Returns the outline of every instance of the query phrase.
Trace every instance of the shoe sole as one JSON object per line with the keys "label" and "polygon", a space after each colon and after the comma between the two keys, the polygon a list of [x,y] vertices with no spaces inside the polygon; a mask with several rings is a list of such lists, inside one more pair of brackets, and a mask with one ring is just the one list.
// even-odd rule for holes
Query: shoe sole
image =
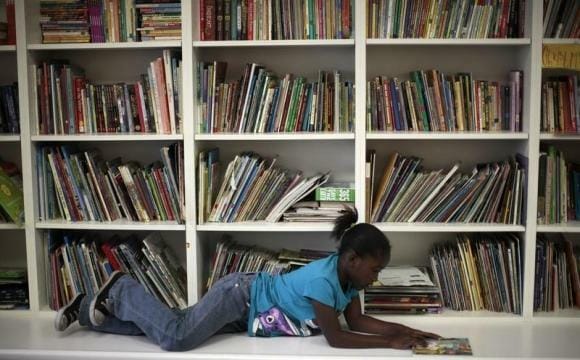
{"label": "shoe sole", "polygon": [[96,305],[100,303],[106,299],[106,295],[105,297],[104,294],[108,294],[109,291],[112,286],[118,279],[125,274],[119,271],[114,271],[111,275],[107,281],[103,285],[100,290],[96,293],[90,304],[89,309],[89,318],[92,325],[96,326],[100,326],[102,324],[97,321],[95,317],[95,313]]}
{"label": "shoe sole", "polygon": [[55,318],[54,323],[55,330],[61,332],[65,330],[71,325],[69,323],[66,328],[61,329],[60,326],[60,320],[64,315],[65,312],[69,309],[74,306],[80,306],[80,302],[81,302],[85,295],[80,293],[75,296],[75,298],[66,305],[62,307],[59,309]]}

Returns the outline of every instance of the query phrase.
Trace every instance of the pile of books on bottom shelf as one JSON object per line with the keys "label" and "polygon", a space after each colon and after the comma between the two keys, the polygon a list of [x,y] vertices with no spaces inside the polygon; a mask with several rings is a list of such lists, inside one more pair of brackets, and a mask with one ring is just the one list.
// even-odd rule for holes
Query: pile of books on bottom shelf
{"label": "pile of books on bottom shelf", "polygon": [[573,246],[572,242],[561,234],[554,234],[556,238],[548,238],[543,234],[539,234],[536,244],[536,268],[534,292],[534,311],[557,311],[561,309],[571,308],[575,307],[580,309],[580,246]]}
{"label": "pile of books on bottom shelf", "polygon": [[432,282],[428,273],[428,269],[409,266],[403,266],[401,267],[388,267],[382,270],[379,274],[377,282],[365,290],[364,297],[364,305],[365,313],[372,314],[418,314],[437,313],[441,312],[442,304],[439,287]]}
{"label": "pile of books on bottom shelf", "polygon": [[24,268],[0,268],[0,310],[15,309],[25,309],[29,308],[28,287],[26,269]]}
{"label": "pile of books on bottom shelf", "polygon": [[240,272],[267,272],[271,274],[280,274],[288,272],[314,261],[329,256],[333,252],[320,250],[302,249],[296,251],[285,249],[277,252],[255,246],[241,245],[232,240],[232,238],[226,235],[218,242],[210,267],[210,273],[208,278],[207,289],[211,288],[219,279],[231,273]]}
{"label": "pile of books on bottom shelf", "polygon": [[446,308],[459,311],[463,310],[474,311],[485,310],[518,314],[522,311],[523,267],[520,239],[514,234],[493,233],[491,234],[458,234],[456,242],[436,244],[431,252],[430,261],[434,277],[442,292],[443,304]]}
{"label": "pile of books on bottom shelf", "polygon": [[114,270],[119,270],[132,276],[142,284],[148,292],[170,307],[183,309],[187,307],[186,294],[186,274],[173,252],[163,241],[159,233],[152,233],[141,240],[138,236],[133,235],[123,239],[117,236],[104,240],[89,234],[75,234],[50,231],[45,233],[46,255],[48,259],[46,273],[47,278],[46,282],[50,308],[56,310],[66,304],[79,293],[83,293],[90,297],[96,293]]}

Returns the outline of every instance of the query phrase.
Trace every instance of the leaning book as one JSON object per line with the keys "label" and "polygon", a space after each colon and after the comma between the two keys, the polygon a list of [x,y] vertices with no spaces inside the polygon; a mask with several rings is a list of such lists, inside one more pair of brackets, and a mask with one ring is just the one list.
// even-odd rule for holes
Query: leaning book
{"label": "leaning book", "polygon": [[420,355],[473,355],[471,347],[468,338],[448,338],[446,339],[436,339],[428,340],[425,346],[418,345],[413,348],[413,353]]}

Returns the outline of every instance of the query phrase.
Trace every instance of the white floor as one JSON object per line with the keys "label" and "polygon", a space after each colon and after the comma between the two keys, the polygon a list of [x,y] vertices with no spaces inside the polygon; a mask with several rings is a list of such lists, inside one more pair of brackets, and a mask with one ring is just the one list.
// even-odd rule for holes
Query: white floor
{"label": "white floor", "polygon": [[[38,315],[5,312],[0,314],[0,359],[158,359],[294,359],[298,358],[315,359],[361,359],[379,358],[400,359],[413,357],[411,351],[401,351],[386,349],[369,349],[359,350],[330,348],[322,336],[306,338],[249,338],[243,334],[216,336],[199,348],[190,352],[178,353],[164,352],[145,338],[115,335],[92,332],[75,325],[62,334],[53,330],[53,313],[45,312]],[[564,358],[580,358],[580,323],[577,319],[567,320],[550,319],[527,322],[519,320],[469,320],[455,319],[425,320],[411,318],[405,323],[448,337],[469,337],[476,358],[543,358],[547,359]]]}

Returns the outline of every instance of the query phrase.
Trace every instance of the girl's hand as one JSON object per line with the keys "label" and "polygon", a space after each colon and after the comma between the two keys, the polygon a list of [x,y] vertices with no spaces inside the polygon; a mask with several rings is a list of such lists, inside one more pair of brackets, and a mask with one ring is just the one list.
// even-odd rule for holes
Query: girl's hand
{"label": "girl's hand", "polygon": [[413,337],[416,337],[421,338],[426,340],[429,339],[441,339],[442,337],[436,334],[422,331],[421,330],[409,328],[407,331],[407,334]]}
{"label": "girl's hand", "polygon": [[394,349],[404,350],[408,350],[418,345],[426,345],[426,339],[418,336],[414,336],[410,334],[402,334],[389,338],[390,347]]}

